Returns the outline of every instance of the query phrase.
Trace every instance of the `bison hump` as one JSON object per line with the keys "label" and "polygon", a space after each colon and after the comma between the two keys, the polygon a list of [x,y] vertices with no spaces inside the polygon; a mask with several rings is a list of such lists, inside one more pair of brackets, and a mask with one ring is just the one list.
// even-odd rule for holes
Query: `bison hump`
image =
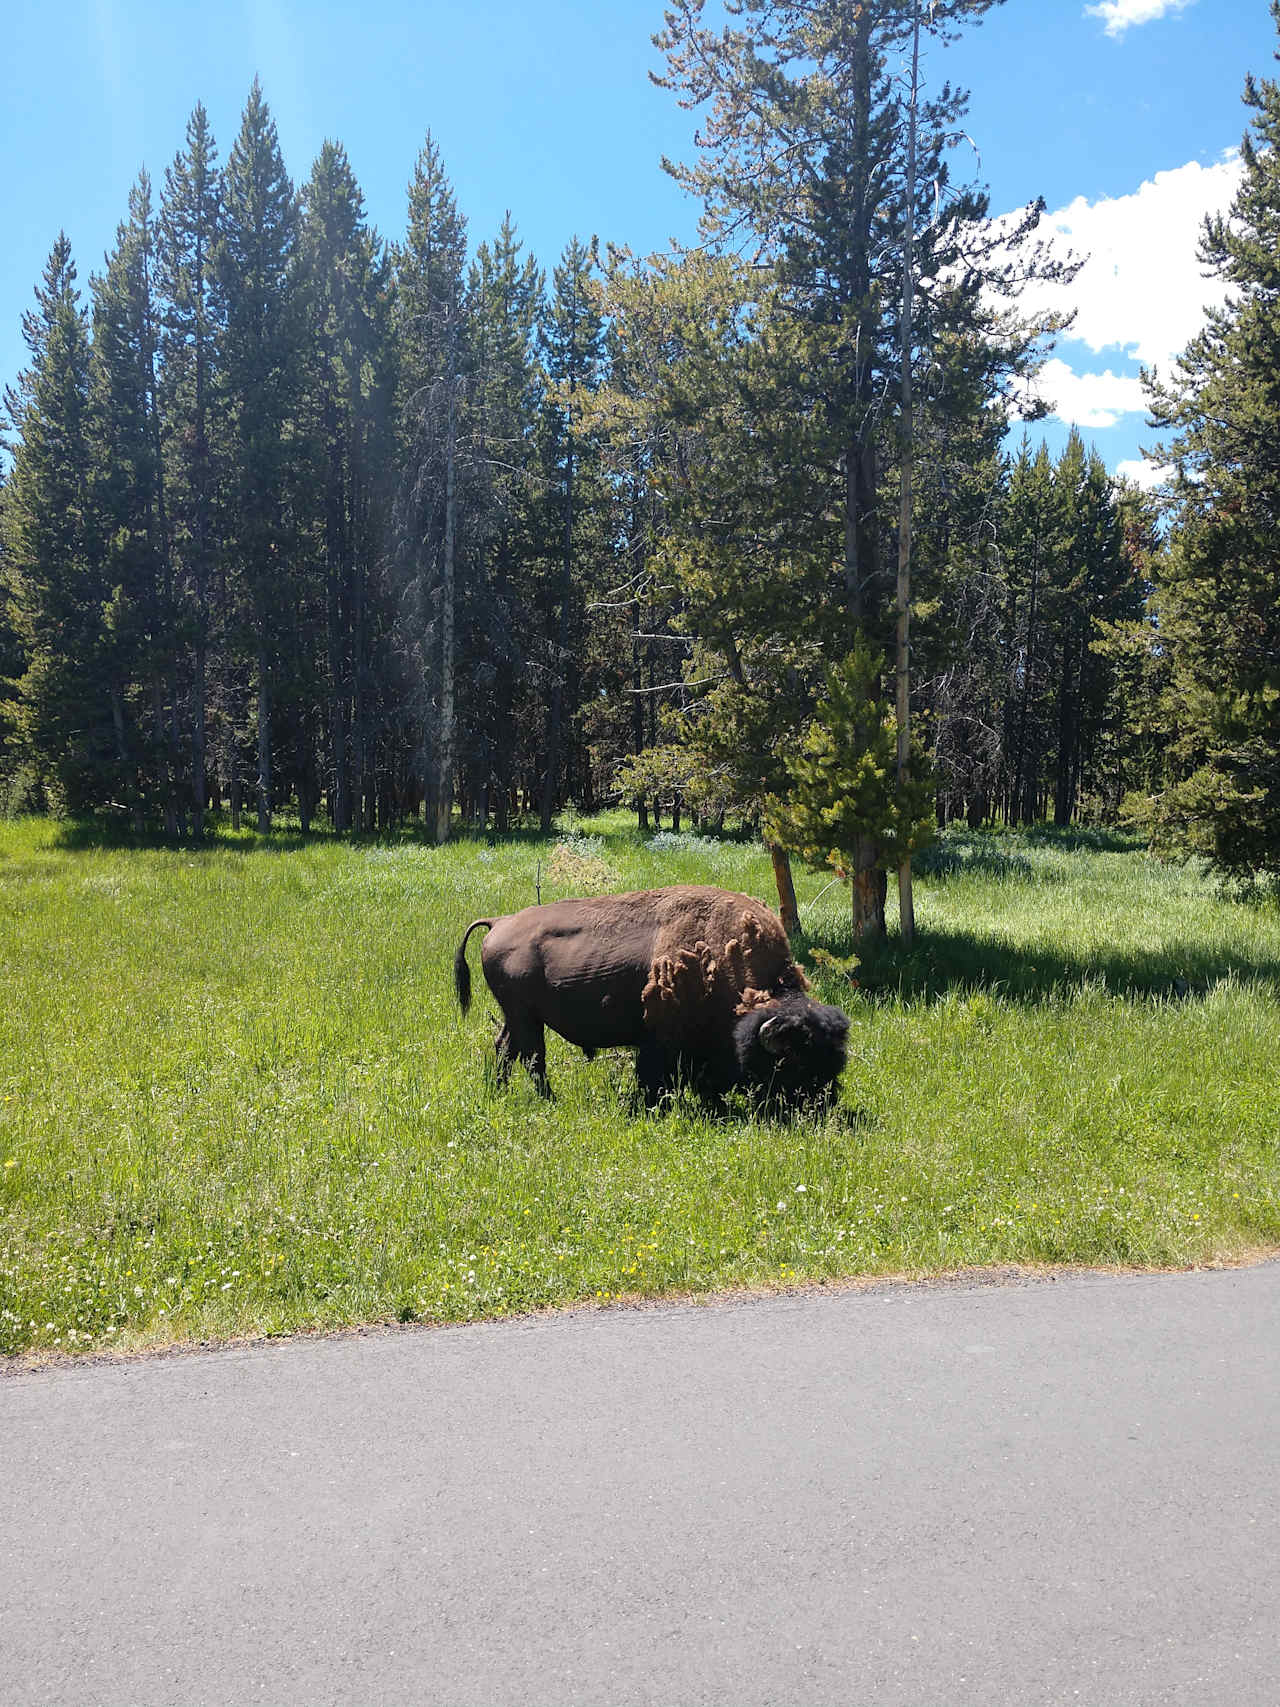
{"label": "bison hump", "polygon": [[714,952],[706,941],[698,941],[692,946],[656,956],[651,966],[649,978],[642,992],[642,1003],[646,1027],[659,1036],[670,1039],[681,1039],[704,1029],[715,1009],[719,970]]}
{"label": "bison hump", "polygon": [[684,944],[671,940],[676,933],[667,930],[658,946],[641,996],[646,1027],[664,1039],[694,1045],[704,1037],[722,1035],[736,1017],[791,991],[805,991],[809,983],[792,958],[789,943],[779,921],[761,907],[754,911],[737,897],[734,912],[719,919],[722,934]]}
{"label": "bison hump", "polygon": [[736,934],[726,945],[722,959],[723,974],[739,999],[739,1012],[745,1011],[781,992],[808,989],[808,981],[794,961],[788,940],[779,922],[767,913],[763,917],[744,911],[737,923]]}

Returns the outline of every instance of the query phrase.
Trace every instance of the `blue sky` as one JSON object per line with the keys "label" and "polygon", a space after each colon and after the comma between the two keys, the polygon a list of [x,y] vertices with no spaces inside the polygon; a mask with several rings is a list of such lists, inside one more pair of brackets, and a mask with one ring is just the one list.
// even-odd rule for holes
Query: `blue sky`
{"label": "blue sky", "polygon": [[[697,210],[660,171],[660,155],[690,153],[693,120],[646,76],[660,62],[649,37],[661,24],[661,0],[367,0],[66,0],[8,0],[0,83],[0,195],[7,241],[0,255],[0,383],[12,380],[24,360],[19,321],[59,227],[70,235],[83,283],[101,263],[139,167],[146,164],[158,188],[196,100],[204,100],[225,158],[253,75],[261,75],[291,173],[302,179],[326,136],[344,142],[375,222],[388,237],[402,231],[406,182],[427,128],[436,135],[475,241],[492,234],[509,208],[530,248],[548,268],[570,236],[595,234],[645,251],[694,234]],[[1139,359],[1162,364],[1192,335],[1206,294],[1194,261],[1194,235],[1203,209],[1228,201],[1245,113],[1239,98],[1246,70],[1272,75],[1276,40],[1266,0],[1008,0],[958,46],[931,54],[926,76],[958,82],[973,91],[969,127],[997,214],[1041,194],[1074,247],[1094,254],[1073,290],[1079,334],[1062,343],[1044,381],[1060,412],[1046,434],[1056,446],[1074,419],[1111,465],[1130,470],[1145,433],[1136,381]]]}

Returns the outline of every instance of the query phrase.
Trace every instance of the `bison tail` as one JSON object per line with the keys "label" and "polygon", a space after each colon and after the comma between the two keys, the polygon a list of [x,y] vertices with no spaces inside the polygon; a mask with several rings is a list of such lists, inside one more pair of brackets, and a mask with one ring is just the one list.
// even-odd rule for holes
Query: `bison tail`
{"label": "bison tail", "polygon": [[466,956],[466,944],[472,932],[478,928],[490,928],[495,921],[491,919],[478,919],[468,926],[455,954],[454,963],[455,988],[458,1001],[464,1016],[468,1013],[471,997],[471,978]]}

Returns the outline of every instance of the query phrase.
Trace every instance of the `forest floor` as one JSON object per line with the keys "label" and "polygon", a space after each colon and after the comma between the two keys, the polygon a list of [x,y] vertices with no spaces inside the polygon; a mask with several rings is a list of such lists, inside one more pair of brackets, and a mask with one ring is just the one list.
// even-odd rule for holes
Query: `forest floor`
{"label": "forest floor", "polygon": [[852,959],[847,892],[818,873],[797,873],[806,937],[801,953],[820,995],[851,1014],[850,1058],[839,1107],[823,1118],[770,1122],[736,1106],[716,1116],[688,1098],[653,1116],[636,1108],[626,1054],[586,1059],[553,1036],[548,1059],[557,1101],[543,1104],[523,1075],[495,1088],[489,999],[472,953],[478,999],[464,1022],[452,994],[451,956],[470,919],[590,889],[705,881],[776,900],[760,843],[661,833],[646,837],[622,814],[564,825],[557,837],[463,838],[440,850],[409,836],[352,841],[220,831],[207,848],[132,847],[77,826],[28,819],[0,825],[0,1352],[61,1354],[413,1320],[460,1321],[562,1305],[1009,1265],[1180,1266],[1236,1262],[1280,1245],[1280,904],[1226,899],[1194,868],[1163,865],[1126,840],[1099,832],[949,833],[919,863],[917,949]]}

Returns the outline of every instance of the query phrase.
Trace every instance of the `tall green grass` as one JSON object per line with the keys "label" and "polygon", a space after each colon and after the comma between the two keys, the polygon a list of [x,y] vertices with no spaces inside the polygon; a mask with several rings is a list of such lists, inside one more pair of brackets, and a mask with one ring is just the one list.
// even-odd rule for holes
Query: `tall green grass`
{"label": "tall green grass", "polygon": [[92,833],[29,820],[0,828],[0,1351],[73,1350],[404,1319],[461,1320],[577,1300],[1006,1263],[1175,1264],[1228,1259],[1280,1244],[1280,908],[1225,901],[1191,869],[1164,866],[1111,837],[951,834],[925,859],[918,886],[919,946],[851,962],[846,892],[815,873],[800,877],[808,962],[819,994],[851,1013],[851,1050],[840,1107],[825,1119],[770,1123],[737,1106],[718,1118],[689,1100],[653,1117],[634,1108],[630,1059],[607,1054],[590,1063],[553,1037],[548,1058],[557,1101],[545,1106],[521,1077],[496,1090],[487,991],[463,1023],[453,1001],[450,959],[466,922],[582,887],[708,882],[772,898],[769,862],[756,843],[636,834],[620,816],[570,826],[567,854],[533,838],[448,845],[222,835],[204,851],[122,847]]}

